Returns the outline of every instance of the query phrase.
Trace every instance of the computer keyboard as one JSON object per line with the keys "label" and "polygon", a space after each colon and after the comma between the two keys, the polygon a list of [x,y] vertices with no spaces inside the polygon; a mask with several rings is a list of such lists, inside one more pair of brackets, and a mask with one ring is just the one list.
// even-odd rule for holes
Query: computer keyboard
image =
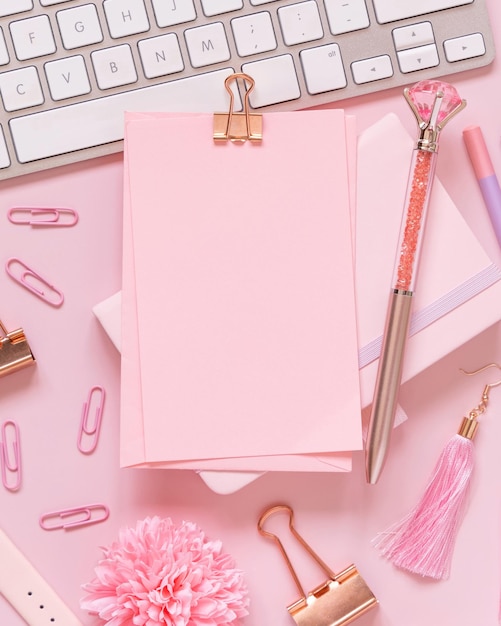
{"label": "computer keyboard", "polygon": [[[223,80],[233,72],[246,72],[256,81],[249,105],[256,110],[292,110],[337,101],[487,65],[494,59],[494,43],[484,0],[183,0],[0,0],[0,180],[121,150],[123,135],[123,114],[125,110],[214,112],[227,110],[229,101]],[[242,104],[237,92],[237,107]]]}

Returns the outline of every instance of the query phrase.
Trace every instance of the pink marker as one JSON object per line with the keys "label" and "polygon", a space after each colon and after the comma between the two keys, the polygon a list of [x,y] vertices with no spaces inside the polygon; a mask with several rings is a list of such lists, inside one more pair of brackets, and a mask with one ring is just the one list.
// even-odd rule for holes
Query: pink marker
{"label": "pink marker", "polygon": [[463,130],[463,138],[477,179],[495,233],[499,244],[501,247],[501,189],[490,158],[484,139],[483,134],[479,126],[469,126]]}

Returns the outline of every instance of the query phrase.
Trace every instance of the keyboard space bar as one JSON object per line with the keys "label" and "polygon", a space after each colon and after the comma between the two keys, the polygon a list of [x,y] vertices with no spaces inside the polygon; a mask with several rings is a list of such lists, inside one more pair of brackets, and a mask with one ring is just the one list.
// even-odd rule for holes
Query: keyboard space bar
{"label": "keyboard space bar", "polygon": [[[224,79],[235,71],[230,68],[169,82],[76,104],[16,118],[10,121],[11,133],[20,163],[27,163],[41,159],[97,146],[123,139],[124,133],[123,115],[125,111],[143,111],[204,112],[227,111],[229,106],[229,97],[224,85]],[[235,106],[237,109],[240,101],[237,95]]]}

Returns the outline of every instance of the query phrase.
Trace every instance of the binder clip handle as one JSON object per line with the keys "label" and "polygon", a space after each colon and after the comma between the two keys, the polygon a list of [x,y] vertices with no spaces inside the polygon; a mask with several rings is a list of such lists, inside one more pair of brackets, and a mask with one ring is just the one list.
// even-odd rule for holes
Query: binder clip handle
{"label": "binder clip handle", "polygon": [[[262,141],[262,116],[259,114],[251,114],[249,110],[250,108],[249,97],[251,92],[254,88],[255,82],[253,78],[244,73],[235,73],[228,76],[225,80],[225,87],[229,94],[230,98],[229,110],[228,113],[214,113],[214,121],[213,136],[215,141],[225,141],[229,140],[233,142],[258,141]],[[243,101],[243,112],[234,112],[234,102],[235,98],[231,83],[239,79],[243,79],[245,87],[245,93]]]}
{"label": "binder clip handle", "polygon": [[9,332],[0,320],[0,376],[12,373],[18,370],[35,363],[35,358],[32,352],[23,329],[19,328]]}
{"label": "binder clip handle", "polygon": [[[273,540],[278,546],[300,593],[300,598],[287,608],[291,616],[298,626],[345,626],[369,610],[377,605],[378,601],[353,564],[336,574],[331,570],[298,533],[294,526],[292,508],[286,505],[280,504],[267,509],[261,516],[258,522],[258,531],[264,536]],[[264,529],[264,524],[274,513],[285,512],[289,514],[289,529],[294,537],[327,575],[328,579],[306,595],[292,564],[280,540],[276,534]]]}
{"label": "binder clip handle", "polygon": [[294,525],[294,517],[292,507],[282,504],[273,506],[265,511],[259,519],[257,525],[259,533],[263,536],[273,540],[278,546],[287,565],[289,570],[300,593],[303,599],[307,597],[290,559],[281,541],[277,535],[264,529],[264,523],[273,515],[279,512],[286,512],[289,516],[289,529],[294,537],[332,580],[336,580],[336,575],[332,570],[319,556],[303,538],[298,532]]}

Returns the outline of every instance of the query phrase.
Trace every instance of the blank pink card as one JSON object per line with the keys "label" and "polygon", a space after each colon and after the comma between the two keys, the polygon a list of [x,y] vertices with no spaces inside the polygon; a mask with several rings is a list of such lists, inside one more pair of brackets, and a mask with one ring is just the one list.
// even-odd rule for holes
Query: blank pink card
{"label": "blank pink card", "polygon": [[[131,368],[125,366],[122,382],[122,465],[163,465],[172,462],[199,469],[205,460],[229,470],[228,459],[235,459],[238,469],[267,469],[252,464],[252,457],[292,455],[288,468],[294,469],[293,456],[351,451],[362,447],[348,172],[344,113],[338,110],[294,113],[275,113],[265,116],[262,144],[213,143],[211,115],[129,114],[126,121],[126,202],[130,211],[131,247],[124,246],[124,302],[137,313],[137,338],[122,335],[122,351],[125,363],[138,340],[141,407],[139,413],[128,395]],[[126,299],[131,271],[134,275],[136,303]]]}

